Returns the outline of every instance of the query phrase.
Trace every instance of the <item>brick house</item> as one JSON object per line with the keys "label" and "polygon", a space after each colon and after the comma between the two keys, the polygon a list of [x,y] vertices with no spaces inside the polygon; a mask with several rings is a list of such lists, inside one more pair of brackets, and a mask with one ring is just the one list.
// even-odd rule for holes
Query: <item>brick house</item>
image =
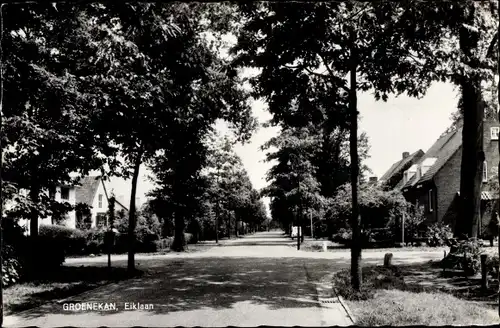
{"label": "brick house", "polygon": [[[402,190],[406,199],[424,210],[427,224],[438,222],[450,225],[454,231],[457,212],[457,204],[459,200],[461,159],[462,155],[462,127],[460,126],[455,130],[444,134],[431,146],[427,152],[405,170],[401,180],[393,187]],[[498,148],[500,125],[496,120],[484,121],[484,133],[483,137],[485,157],[486,158],[483,169],[483,186],[481,194],[481,211],[482,219],[480,225],[480,234],[484,236],[486,227],[491,219],[491,214],[488,209],[496,196],[487,190],[486,182],[493,176],[498,174],[497,166],[499,159]]]}

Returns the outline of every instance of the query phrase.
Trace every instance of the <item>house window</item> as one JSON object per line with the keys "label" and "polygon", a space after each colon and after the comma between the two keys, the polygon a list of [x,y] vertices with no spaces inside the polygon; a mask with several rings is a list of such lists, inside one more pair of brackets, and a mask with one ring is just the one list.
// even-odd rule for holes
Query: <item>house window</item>
{"label": "house window", "polygon": [[499,140],[500,128],[500,127],[492,127],[490,128],[491,136],[491,140]]}
{"label": "house window", "polygon": [[98,227],[98,228],[107,226],[107,218],[106,213],[97,213],[96,216],[96,227]]}
{"label": "house window", "polygon": [[102,208],[103,206],[103,196],[104,195],[100,194],[98,196],[98,208]]}
{"label": "house window", "polygon": [[69,188],[65,187],[61,187],[61,199],[64,200],[69,200]]}
{"label": "house window", "polygon": [[485,182],[489,181],[488,180],[487,166],[487,162],[485,161],[484,161],[483,166],[483,177],[482,181]]}
{"label": "house window", "polygon": [[431,188],[428,192],[428,204],[429,212],[433,212],[433,193]]}

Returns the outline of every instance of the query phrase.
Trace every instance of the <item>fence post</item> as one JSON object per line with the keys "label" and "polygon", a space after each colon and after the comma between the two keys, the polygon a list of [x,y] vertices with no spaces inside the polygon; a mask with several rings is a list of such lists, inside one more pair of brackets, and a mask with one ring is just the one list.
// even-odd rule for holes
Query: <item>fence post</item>
{"label": "fence post", "polygon": [[384,267],[390,267],[392,264],[392,260],[393,254],[391,253],[386,253],[384,257]]}
{"label": "fence post", "polygon": [[486,291],[488,287],[487,270],[486,262],[487,260],[487,254],[481,254],[481,270],[482,274],[481,279],[481,287],[484,292],[485,289]]}

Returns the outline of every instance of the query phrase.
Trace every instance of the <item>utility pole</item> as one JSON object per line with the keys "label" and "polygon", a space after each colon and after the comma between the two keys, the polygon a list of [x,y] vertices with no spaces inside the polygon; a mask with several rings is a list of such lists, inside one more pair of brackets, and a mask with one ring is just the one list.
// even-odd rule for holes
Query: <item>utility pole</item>
{"label": "utility pole", "polygon": [[300,250],[300,238],[301,234],[300,223],[300,207],[297,211],[297,250]]}
{"label": "utility pole", "polygon": [[[219,193],[217,193],[216,215],[215,222],[215,236],[216,244],[218,244],[218,233],[219,217],[220,211],[219,206]],[[217,170],[217,189],[219,186],[219,170]]]}
{"label": "utility pole", "polygon": [[297,250],[300,250],[301,238],[302,231],[301,230],[301,216],[302,214],[301,199],[300,180],[298,180],[298,189],[299,203],[299,207],[297,219],[298,223],[297,221]]}

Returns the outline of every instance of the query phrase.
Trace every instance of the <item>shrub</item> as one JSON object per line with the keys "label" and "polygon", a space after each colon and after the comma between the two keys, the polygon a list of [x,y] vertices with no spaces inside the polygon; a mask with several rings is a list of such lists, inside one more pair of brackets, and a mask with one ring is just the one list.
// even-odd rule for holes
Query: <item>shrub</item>
{"label": "shrub", "polygon": [[156,247],[157,251],[164,251],[170,249],[171,246],[173,242],[173,237],[166,237],[168,238],[163,238],[156,241],[155,242]]}
{"label": "shrub", "polygon": [[194,243],[194,241],[193,234],[189,233],[184,233],[184,237],[185,241],[186,244],[190,244]]}
{"label": "shrub", "polygon": [[2,249],[2,282],[4,287],[7,287],[16,283],[21,279],[22,271],[22,266],[20,260],[14,250],[12,246],[8,245],[4,245]]}
{"label": "shrub", "polygon": [[342,228],[338,230],[338,232],[332,235],[331,240],[335,242],[343,244],[347,244],[351,241],[352,237],[352,233],[350,229]]}
{"label": "shrub", "polygon": [[[136,227],[136,252],[153,252],[157,251],[157,246],[156,242],[160,239],[161,231],[161,225],[156,215],[146,216],[138,212]],[[116,218],[115,221],[114,226],[120,234],[116,236],[115,252],[119,253],[128,251],[128,225],[129,217],[121,215]]]}
{"label": "shrub", "polygon": [[427,244],[429,247],[446,246],[451,246],[455,243],[455,239],[453,238],[453,234],[452,230],[448,225],[444,225],[440,223],[436,223],[427,227],[427,230],[425,234]]}
{"label": "shrub", "polygon": [[497,277],[498,279],[499,269],[499,258],[498,256],[494,256],[492,257],[488,257],[488,259],[486,263],[487,271],[490,276],[496,279]]}
{"label": "shrub", "polygon": [[85,253],[86,243],[86,233],[80,230],[58,225],[41,225],[39,229],[39,236],[43,238],[52,239],[60,245],[63,249],[66,255],[79,255]]}
{"label": "shrub", "polygon": [[480,256],[482,252],[481,246],[476,239],[467,239],[469,240],[459,241],[452,245],[450,252],[441,262],[442,267],[446,269],[456,269],[463,270],[465,274],[469,276],[477,273],[480,269]]}
{"label": "shrub", "polygon": [[105,252],[106,250],[104,244],[104,238],[105,230],[101,228],[93,228],[85,232],[85,236],[86,242],[84,254],[100,254]]}

